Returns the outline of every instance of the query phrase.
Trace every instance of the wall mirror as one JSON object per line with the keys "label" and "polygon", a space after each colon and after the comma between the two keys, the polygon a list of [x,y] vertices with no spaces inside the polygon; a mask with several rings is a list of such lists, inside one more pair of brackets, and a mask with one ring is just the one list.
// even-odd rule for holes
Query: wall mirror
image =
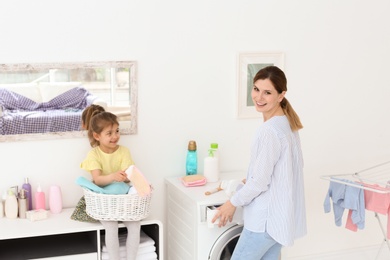
{"label": "wall mirror", "polygon": [[81,129],[81,113],[88,105],[95,104],[103,106],[106,110],[117,115],[119,120],[121,134],[137,134],[137,82],[136,77],[137,63],[133,61],[108,61],[103,62],[56,63],[8,64],[0,64],[0,142],[27,140],[85,137],[87,133]]}

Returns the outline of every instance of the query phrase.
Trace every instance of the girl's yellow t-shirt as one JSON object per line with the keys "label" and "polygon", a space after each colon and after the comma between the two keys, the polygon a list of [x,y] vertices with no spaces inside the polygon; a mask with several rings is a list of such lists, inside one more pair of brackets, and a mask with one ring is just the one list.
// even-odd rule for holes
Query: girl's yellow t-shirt
{"label": "girl's yellow t-shirt", "polygon": [[117,150],[114,153],[108,154],[104,152],[98,147],[94,147],[87,155],[86,159],[81,163],[80,167],[85,170],[89,172],[98,169],[102,171],[102,175],[108,175],[115,172],[122,170],[126,170],[130,166],[134,164],[130,152],[128,148],[123,146],[119,146]]}

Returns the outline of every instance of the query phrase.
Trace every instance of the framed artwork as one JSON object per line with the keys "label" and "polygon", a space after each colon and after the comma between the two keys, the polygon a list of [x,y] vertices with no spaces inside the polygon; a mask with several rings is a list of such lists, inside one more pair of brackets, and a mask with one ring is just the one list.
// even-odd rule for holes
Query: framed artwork
{"label": "framed artwork", "polygon": [[253,79],[257,72],[261,69],[267,66],[273,65],[278,67],[283,70],[284,60],[284,53],[280,52],[267,52],[263,53],[240,53],[238,59],[238,91],[237,95],[238,101],[237,118],[261,118],[262,114],[256,111],[251,97],[251,93],[253,85]]}

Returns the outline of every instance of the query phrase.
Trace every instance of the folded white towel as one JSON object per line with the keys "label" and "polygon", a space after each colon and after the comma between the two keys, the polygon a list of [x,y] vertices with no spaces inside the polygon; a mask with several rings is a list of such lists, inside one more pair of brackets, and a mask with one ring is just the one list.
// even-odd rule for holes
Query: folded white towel
{"label": "folded white towel", "polygon": [[[155,241],[142,230],[141,229],[140,236],[140,242],[138,251],[145,252],[149,252],[153,249],[152,253],[156,251],[155,242]],[[119,238],[120,247],[119,249],[121,253],[123,251],[126,252],[126,244],[127,234],[125,233],[121,233],[120,235],[119,233]],[[102,237],[102,242],[103,240],[102,247],[102,252],[107,252],[107,248],[105,244],[105,240],[103,235]]]}
{"label": "folded white towel", "polygon": [[[126,246],[124,245],[120,245],[119,249],[121,253],[121,251],[127,252],[126,251]],[[107,247],[104,245],[103,244],[102,251],[103,252],[107,252]]]}
{"label": "folded white towel", "polygon": [[[119,255],[121,259],[122,258],[126,258],[127,254],[127,252],[125,251],[120,251]],[[109,255],[108,252],[102,252],[102,260],[103,258],[105,259],[109,259]]]}
{"label": "folded white towel", "polygon": [[[138,254],[136,260],[152,260],[157,259],[157,253],[155,252],[147,252],[149,253]],[[109,260],[109,254],[107,252],[103,252],[101,255],[101,259],[104,260]],[[124,255],[121,251],[120,253],[120,258],[122,259],[126,259],[126,252],[124,252]]]}
{"label": "folded white towel", "polygon": [[157,259],[157,254],[154,252],[150,252],[152,253],[148,253],[139,255],[138,254],[136,260],[150,260]]}
{"label": "folded white towel", "polygon": [[[156,251],[156,247],[155,247],[154,243],[150,245],[145,245],[141,246],[140,244],[138,251],[139,252],[152,252]],[[122,251],[126,251],[126,246],[124,245],[120,245],[119,250]],[[102,247],[102,252],[107,252],[107,248],[104,244]]]}
{"label": "folded white towel", "polygon": [[143,231],[141,229],[140,240],[140,247],[148,246],[152,246],[155,245],[155,241]]}
{"label": "folded white towel", "polygon": [[[143,247],[139,247],[137,255],[138,254],[142,254],[147,253],[154,252],[156,251],[156,247],[154,246],[147,246]],[[119,252],[126,252],[126,247],[124,246],[120,246],[119,250],[121,251]],[[107,249],[105,245],[102,249],[102,253],[108,252],[107,251]]]}
{"label": "folded white towel", "polygon": [[137,191],[135,187],[133,186],[131,186],[128,192],[128,194],[132,195],[133,194],[137,194]]}
{"label": "folded white towel", "polygon": [[147,253],[156,252],[156,247],[154,246],[147,246],[143,247],[140,247],[138,250],[138,255]]}

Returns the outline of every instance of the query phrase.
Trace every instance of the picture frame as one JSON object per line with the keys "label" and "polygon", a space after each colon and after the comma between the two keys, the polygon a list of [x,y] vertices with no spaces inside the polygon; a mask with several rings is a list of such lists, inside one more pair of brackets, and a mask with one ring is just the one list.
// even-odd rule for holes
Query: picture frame
{"label": "picture frame", "polygon": [[257,72],[261,69],[267,66],[273,65],[278,67],[284,71],[284,52],[262,52],[260,53],[239,53],[238,58],[238,90],[237,96],[238,100],[237,105],[237,116],[239,119],[254,118],[261,118],[263,113],[259,113],[255,108],[251,97],[251,93],[253,85],[253,79]]}

